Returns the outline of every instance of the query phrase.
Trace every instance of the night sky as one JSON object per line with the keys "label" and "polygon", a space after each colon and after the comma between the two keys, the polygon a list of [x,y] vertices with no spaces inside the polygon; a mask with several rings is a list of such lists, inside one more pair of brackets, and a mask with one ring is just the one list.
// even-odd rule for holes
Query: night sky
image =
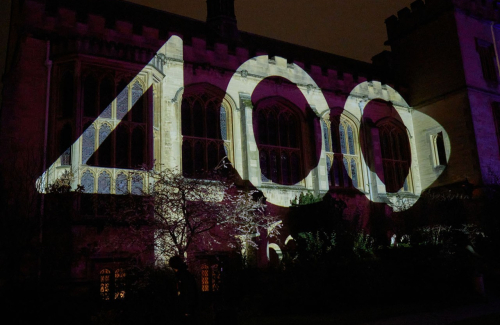
{"label": "night sky", "polygon": [[[404,7],[409,6],[412,0],[286,0],[235,0],[236,14],[239,29],[245,31],[281,40],[364,61],[371,62],[371,57],[388,48],[383,45],[386,35],[384,20]],[[129,0],[136,3],[200,20],[206,20],[206,0]],[[10,7],[10,0],[0,0],[0,72],[4,71],[5,56]]]}
{"label": "night sky", "polygon": [[[271,0],[235,0],[236,16],[240,30],[265,36],[364,61],[371,62],[371,57],[388,48],[383,45],[386,39],[385,19],[404,7],[409,6],[412,0]],[[204,21],[206,17],[206,0],[128,0],[133,2]]]}

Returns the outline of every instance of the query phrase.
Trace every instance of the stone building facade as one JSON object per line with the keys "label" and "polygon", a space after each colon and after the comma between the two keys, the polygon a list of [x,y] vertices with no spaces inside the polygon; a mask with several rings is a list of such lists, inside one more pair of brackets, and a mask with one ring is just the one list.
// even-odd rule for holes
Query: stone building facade
{"label": "stone building facade", "polygon": [[[489,184],[499,176],[500,95],[498,85],[498,61],[499,16],[496,1],[418,0],[386,20],[391,53],[385,52],[375,56],[371,64],[239,31],[232,0],[209,0],[206,23],[116,0],[79,2],[75,1],[28,0],[13,2],[13,15],[1,116],[2,165],[5,195],[15,184],[19,166],[31,165],[40,188],[45,188],[67,172],[73,174],[72,189],[82,184],[86,193],[119,195],[127,193],[140,194],[148,185],[147,175],[136,172],[141,166],[179,168],[188,178],[214,168],[226,156],[242,179],[263,192],[270,206],[285,208],[302,193],[339,197],[347,203],[346,218],[359,218],[360,227],[369,229],[370,216],[375,208],[389,216],[392,210],[411,207],[427,188],[451,184],[467,179],[475,185]],[[287,238],[286,230],[283,241],[265,244],[264,251],[279,251]],[[82,271],[71,276],[83,279],[96,275],[82,266]],[[80,231],[85,232],[93,226],[79,224]]]}

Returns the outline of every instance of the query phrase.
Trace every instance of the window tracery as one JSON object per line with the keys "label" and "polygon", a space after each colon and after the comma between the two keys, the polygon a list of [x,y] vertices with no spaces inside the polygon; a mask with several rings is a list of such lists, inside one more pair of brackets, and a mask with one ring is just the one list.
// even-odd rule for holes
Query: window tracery
{"label": "window tracery", "polygon": [[185,97],[182,102],[181,109],[181,123],[183,139],[182,150],[182,162],[183,174],[187,177],[201,177],[206,173],[214,170],[228,154],[228,146],[230,141],[228,123],[228,111],[217,96],[204,92],[201,96],[193,95]]}
{"label": "window tracery", "polygon": [[358,188],[361,187],[359,166],[360,168],[359,155],[358,140],[355,135],[355,127],[352,122],[344,118],[342,119],[338,116],[331,117],[327,116],[321,122],[322,127],[324,143],[327,161],[327,169],[329,177],[329,184],[330,188],[341,187],[351,187]]}
{"label": "window tracery", "polygon": [[387,122],[378,126],[381,143],[381,150],[385,183],[387,192],[397,192],[401,189],[404,191],[409,191],[407,177],[410,171],[410,152],[409,143],[406,137],[405,130],[393,123]]}
{"label": "window tracery", "polygon": [[110,194],[111,192],[111,179],[110,175],[106,172],[102,171],[98,178],[98,190],[97,192],[101,194]]}
{"label": "window tracery", "polygon": [[259,105],[256,111],[258,127],[259,150],[259,154],[262,182],[269,182],[278,183],[284,185],[293,185],[299,183],[303,178],[303,169],[301,155],[302,146],[300,140],[300,123],[297,115],[293,111],[281,104],[274,103],[271,105]]}
{"label": "window tracery", "polygon": [[83,186],[85,194],[86,193],[94,193],[94,175],[88,170],[84,172],[81,178],[81,185]]}

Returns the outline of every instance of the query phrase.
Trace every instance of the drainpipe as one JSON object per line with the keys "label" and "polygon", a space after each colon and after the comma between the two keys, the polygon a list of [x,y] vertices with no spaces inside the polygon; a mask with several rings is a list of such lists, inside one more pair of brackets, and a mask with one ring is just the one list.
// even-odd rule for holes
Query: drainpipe
{"label": "drainpipe", "polygon": [[500,73],[500,62],[499,57],[496,40],[494,29],[495,22],[492,21],[490,26],[491,28],[492,37],[494,49],[496,59],[497,67]]}
{"label": "drainpipe", "polygon": [[[50,100],[50,92],[51,78],[52,62],[50,59],[50,41],[48,40],[46,44],[46,56],[45,65],[47,68],[47,82],[46,91],[45,112],[44,135],[43,152],[42,171],[44,174],[47,167],[47,153],[48,131],[49,108]],[[47,186],[47,184],[49,173],[46,173],[45,181],[42,178],[42,187],[41,191],[42,193],[40,209],[39,230],[39,239],[40,251],[39,255],[38,282],[40,287],[41,282],[42,260],[42,253],[43,231],[44,208],[45,198],[45,189]]]}

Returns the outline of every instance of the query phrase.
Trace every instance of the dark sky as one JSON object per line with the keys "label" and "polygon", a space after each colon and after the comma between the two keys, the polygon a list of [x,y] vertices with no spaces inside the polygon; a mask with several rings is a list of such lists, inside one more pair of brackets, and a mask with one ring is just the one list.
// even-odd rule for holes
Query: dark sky
{"label": "dark sky", "polygon": [[[365,61],[371,62],[371,57],[387,48],[383,44],[386,39],[385,19],[404,7],[409,5],[414,0],[235,0],[236,17],[239,29],[245,31],[349,57]],[[167,11],[200,20],[206,20],[206,0],[127,0],[129,1]]]}
{"label": "dark sky", "polygon": [[[383,44],[386,39],[384,19],[408,5],[414,0],[235,0],[236,13],[239,29],[245,31],[353,58],[369,62],[372,56],[387,48]],[[206,20],[206,0],[130,0],[129,1],[193,18],[200,20]],[[3,70],[5,59],[6,44],[11,0],[0,0],[0,75]]]}

